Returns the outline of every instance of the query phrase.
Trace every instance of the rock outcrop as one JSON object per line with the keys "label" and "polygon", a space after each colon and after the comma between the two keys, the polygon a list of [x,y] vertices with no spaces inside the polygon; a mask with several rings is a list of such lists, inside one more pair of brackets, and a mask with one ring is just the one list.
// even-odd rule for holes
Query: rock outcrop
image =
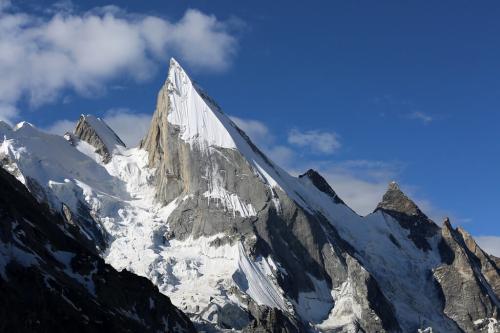
{"label": "rock outcrop", "polygon": [[436,235],[439,231],[439,227],[423,213],[415,203],[402,192],[399,186],[396,182],[391,182],[386,193],[384,195],[382,200],[378,205],[375,211],[381,211],[395,218],[400,223],[402,227],[409,230],[409,237],[415,244],[419,248],[425,251],[427,251],[431,249],[428,239]]}
{"label": "rock outcrop", "polygon": [[310,169],[306,172],[298,177],[310,180],[315,187],[322,192],[326,194],[331,197],[334,202],[338,204],[345,204],[344,202],[331,187],[325,179],[316,170]]}
{"label": "rock outcrop", "polygon": [[95,152],[103,158],[103,163],[108,163],[111,158],[113,151],[118,147],[124,147],[126,146],[114,131],[100,118],[95,117],[91,115],[81,115],[73,134],[78,138],[90,144],[95,148]]}
{"label": "rock outcrop", "polygon": [[485,257],[483,252],[475,243],[470,236],[461,229],[453,229],[449,220],[447,218],[443,225],[440,250],[445,263],[434,270],[434,275],[443,292],[444,313],[458,324],[461,330],[468,332],[500,332],[500,325],[492,323],[500,320],[500,296],[497,288],[500,281],[500,275],[497,269],[491,261]]}

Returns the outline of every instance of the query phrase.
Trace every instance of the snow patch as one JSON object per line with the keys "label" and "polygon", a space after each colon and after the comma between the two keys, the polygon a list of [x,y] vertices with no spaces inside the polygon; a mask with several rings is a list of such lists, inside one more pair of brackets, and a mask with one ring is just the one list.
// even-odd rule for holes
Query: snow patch
{"label": "snow patch", "polygon": [[301,292],[298,296],[298,300],[296,308],[298,313],[302,319],[312,323],[319,323],[327,317],[334,304],[330,289],[326,281],[317,279],[309,273],[308,275],[314,286],[314,290],[309,292]]}
{"label": "snow patch", "polygon": [[252,260],[245,251],[241,242],[238,246],[238,252],[239,256],[238,261],[238,273],[235,277],[236,282],[240,288],[254,300],[258,305],[266,305],[272,308],[277,308],[287,312],[290,310],[290,306],[286,301],[282,291],[277,284],[273,272],[272,267],[266,259],[261,257],[256,258],[256,260]]}
{"label": "snow patch", "polygon": [[234,218],[237,212],[242,217],[256,216],[256,212],[254,208],[251,204],[247,204],[237,195],[233,193],[229,193],[226,189],[218,186],[212,188],[208,191],[203,194],[208,200],[209,206],[211,200],[215,200],[217,207],[221,206],[226,210],[232,212]]}
{"label": "snow patch", "polygon": [[342,327],[346,329],[347,332],[357,332],[356,328],[353,324],[361,317],[362,311],[361,305],[357,303],[354,296],[355,294],[353,287],[349,279],[340,286],[330,291],[335,305],[325,320],[316,326],[318,329],[327,330],[334,330]]}

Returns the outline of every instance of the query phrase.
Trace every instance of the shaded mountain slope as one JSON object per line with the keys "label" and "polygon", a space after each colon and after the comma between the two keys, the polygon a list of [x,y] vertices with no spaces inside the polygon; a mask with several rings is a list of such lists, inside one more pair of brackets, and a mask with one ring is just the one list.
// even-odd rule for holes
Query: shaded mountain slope
{"label": "shaded mountain slope", "polygon": [[88,248],[75,227],[65,222],[63,218],[50,212],[47,207],[38,203],[20,182],[0,168],[0,304],[0,331],[7,332],[194,332],[194,328],[188,318],[173,306],[168,298],[160,293],[149,281],[126,271],[118,272],[108,265],[94,252],[92,247]]}

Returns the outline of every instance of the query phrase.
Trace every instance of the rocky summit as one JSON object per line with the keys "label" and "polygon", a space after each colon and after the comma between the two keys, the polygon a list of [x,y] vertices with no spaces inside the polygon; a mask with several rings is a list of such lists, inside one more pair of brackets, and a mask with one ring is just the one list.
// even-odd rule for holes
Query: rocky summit
{"label": "rocky summit", "polygon": [[[276,332],[500,332],[500,260],[483,251],[465,230],[453,227],[448,219],[441,225],[430,219],[395,183],[391,183],[374,212],[366,216],[357,215],[317,171],[309,170],[299,177],[292,176],[265,155],[204,90],[195,84],[178,62],[172,59],[166,80],[159,92],[149,131],[138,147],[127,148],[113,130],[101,119],[89,115],[81,117],[74,132],[62,137],[46,133],[27,123],[12,127],[6,124],[0,125],[0,160],[4,169],[10,173],[10,187],[2,188],[2,196],[12,192],[31,200],[30,210],[44,212],[45,218],[19,215],[17,200],[2,201],[3,221],[1,275],[2,291],[18,308],[23,304],[51,304],[53,313],[27,307],[32,323],[42,322],[51,327],[54,313],[62,314],[80,328],[106,328],[110,330],[139,331]],[[39,296],[17,295],[26,285],[26,279],[35,279],[41,289]],[[10,309],[3,306],[2,318],[9,318]]]}

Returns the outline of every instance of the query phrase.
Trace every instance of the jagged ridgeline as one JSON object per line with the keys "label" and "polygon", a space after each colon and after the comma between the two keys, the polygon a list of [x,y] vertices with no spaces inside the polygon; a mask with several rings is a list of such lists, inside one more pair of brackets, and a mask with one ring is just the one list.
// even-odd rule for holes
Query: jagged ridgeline
{"label": "jagged ridgeline", "polygon": [[483,252],[464,230],[452,228],[448,221],[442,228],[430,219],[392,182],[374,213],[364,217],[356,215],[317,171],[310,170],[298,177],[291,176],[260,151],[207,94],[194,83],[178,63],[172,59],[167,79],[160,91],[150,128],[139,147],[129,149],[102,120],[91,116],[82,116],[74,132],[63,137],[46,134],[25,122],[12,129],[4,123],[0,128],[2,162],[5,168],[27,186],[37,199],[63,215],[87,239],[92,240],[97,251],[117,270],[125,269],[149,279],[182,310],[186,313],[200,330],[217,331],[228,329],[250,332],[419,332],[498,332],[500,279],[498,259]]}

